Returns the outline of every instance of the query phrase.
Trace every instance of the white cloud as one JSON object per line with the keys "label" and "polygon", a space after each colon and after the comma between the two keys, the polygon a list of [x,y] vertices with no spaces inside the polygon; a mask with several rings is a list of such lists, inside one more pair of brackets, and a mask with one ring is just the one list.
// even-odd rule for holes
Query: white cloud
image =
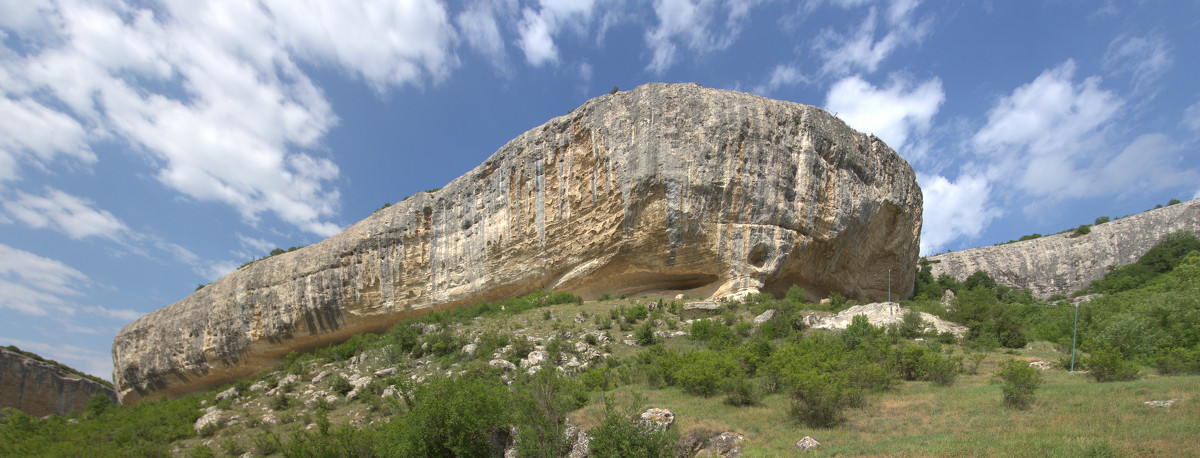
{"label": "white cloud", "polygon": [[518,44],[524,53],[528,63],[536,67],[548,64],[558,64],[559,58],[555,37],[563,30],[571,30],[580,35],[585,34],[591,23],[597,7],[596,0],[540,0],[537,8],[523,8],[518,30],[520,36]]}
{"label": "white cloud", "polygon": [[1095,177],[1079,187],[1088,195],[1101,194],[1121,194],[1139,191],[1153,191],[1188,185],[1200,181],[1200,176],[1196,171],[1182,167],[1178,153],[1183,149],[1181,145],[1162,133],[1143,134],[1136,138],[1120,152],[1105,162],[1100,162],[1094,165],[1095,170],[1087,170],[1083,176]]}
{"label": "white cloud", "polygon": [[464,37],[468,45],[487,59],[493,67],[502,72],[507,72],[507,54],[496,18],[498,3],[483,1],[478,1],[473,3],[457,15],[455,21],[460,32]]}
{"label": "white cloud", "polygon": [[756,86],[752,92],[765,96],[784,86],[789,86],[801,83],[806,83],[810,81],[808,77],[801,72],[793,65],[781,65],[775,67],[772,72],[766,83]]}
{"label": "white cloud", "polygon": [[418,83],[425,78],[441,80],[459,63],[450,50],[456,38],[444,6],[437,0],[360,0],[353,2],[331,2],[319,0],[261,0],[269,17],[271,32],[291,51],[314,62],[328,62],[356,73],[379,90],[388,86]]}
{"label": "white cloud", "polygon": [[95,208],[91,201],[68,194],[59,190],[47,187],[44,196],[36,196],[17,191],[16,199],[4,202],[3,206],[13,217],[34,228],[49,228],[63,233],[76,240],[92,236],[99,236],[117,241],[128,229],[124,223],[107,211]]}
{"label": "white cloud", "polygon": [[[647,69],[656,74],[661,75],[675,63],[678,46],[696,53],[705,53],[726,49],[736,40],[751,8],[760,2],[752,0],[721,2],[714,0],[655,0],[654,8],[659,24],[645,33],[645,39],[652,52],[652,57]],[[722,24],[719,20],[720,16],[726,17]]]}
{"label": "white cloud", "polygon": [[5,119],[0,125],[0,182],[18,178],[18,157],[31,160],[41,167],[46,167],[59,156],[66,157],[84,164],[92,164],[98,159],[87,143],[87,135],[83,126],[72,117],[50,108],[30,98],[5,94],[0,100],[0,119]]}
{"label": "white cloud", "polygon": [[552,36],[553,26],[548,17],[536,13],[530,9],[524,9],[523,18],[520,25],[520,46],[524,52],[528,63],[534,66],[540,66],[550,63],[556,63],[558,59],[557,50]]}
{"label": "white cloud", "polygon": [[1185,109],[1181,123],[1185,127],[1193,131],[1200,133],[1200,102],[1197,102]]}
{"label": "white cloud", "polygon": [[1140,37],[1120,36],[1111,42],[1104,57],[1104,68],[1108,71],[1118,74],[1128,74],[1133,84],[1133,94],[1140,94],[1148,91],[1151,97],[1156,91],[1157,82],[1161,77],[1172,66],[1173,61],[1166,43],[1161,37]]}
{"label": "white cloud", "polygon": [[[457,40],[443,5],[435,0],[392,1],[374,0],[344,5],[318,1],[206,2],[170,1],[153,10],[116,0],[98,4],[44,4],[40,12],[54,20],[21,24],[26,56],[1,47],[0,116],[10,121],[0,125],[0,179],[18,179],[23,161],[42,166],[62,156],[84,165],[97,161],[90,145],[96,141],[123,141],[145,154],[157,171],[153,175],[165,186],[197,200],[222,202],[236,209],[248,222],[255,223],[263,213],[271,213],[286,223],[325,237],[340,229],[326,219],[335,216],[340,195],[332,185],[341,174],[333,160],[312,152],[322,148],[320,140],[338,122],[326,98],[297,64],[299,60],[335,67],[360,78],[380,92],[388,87],[442,80],[459,63],[451,48]],[[17,31],[5,21],[6,30]]]}
{"label": "white cloud", "polygon": [[979,236],[995,217],[1000,216],[1002,212],[990,204],[991,187],[986,177],[974,175],[960,176],[953,182],[940,175],[927,175],[918,173],[918,179],[923,192],[923,222],[921,238],[921,254],[926,255],[938,253],[950,242],[964,237],[969,239]]}
{"label": "white cloud", "polygon": [[903,151],[914,145],[915,136],[928,131],[932,119],[945,99],[940,80],[935,78],[915,86],[904,78],[893,76],[887,87],[877,88],[857,75],[842,79],[831,87],[826,99],[826,108],[834,113],[852,127],[862,132],[874,134],[898,151]]}
{"label": "white cloud", "polygon": [[81,272],[60,262],[0,243],[0,308],[6,308],[30,315],[46,315],[50,312],[71,314],[72,310],[64,300],[64,296],[78,296],[82,294],[76,288],[90,284],[88,277]]}
{"label": "white cloud", "polygon": [[[894,0],[889,5],[884,15],[884,23],[881,28],[878,10],[873,5],[869,8],[866,16],[854,31],[847,33],[838,33],[830,29],[823,30],[815,44],[814,49],[825,61],[821,71],[828,74],[840,75],[856,71],[872,73],[878,69],[880,64],[899,48],[912,44],[920,43],[931,31],[932,19],[928,17],[918,20],[914,18],[914,12],[919,4],[919,0]],[[842,8],[858,8],[866,2],[838,2]],[[875,38],[882,32],[882,37]]]}
{"label": "white cloud", "polygon": [[1083,174],[1083,170],[1112,157],[1112,153],[1105,150],[1110,146],[1106,130],[1123,103],[1119,97],[1099,87],[1100,79],[1093,76],[1076,85],[1074,80],[1075,63],[1069,61],[1045,71],[1032,82],[1015,89],[1010,95],[1003,97],[989,110],[987,124],[974,135],[972,142],[976,149],[991,158],[993,177],[1010,177],[1018,188],[1039,196],[1079,197],[1091,189],[1086,183],[1092,178]]}

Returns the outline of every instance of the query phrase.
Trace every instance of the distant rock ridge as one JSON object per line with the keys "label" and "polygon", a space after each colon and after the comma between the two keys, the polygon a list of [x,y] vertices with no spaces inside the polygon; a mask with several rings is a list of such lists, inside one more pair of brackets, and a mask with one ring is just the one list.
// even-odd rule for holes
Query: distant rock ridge
{"label": "distant rock ridge", "polygon": [[64,375],[53,365],[0,347],[0,408],[7,407],[15,408],[33,416],[40,417],[52,414],[65,415],[74,412],[82,412],[90,399],[97,394],[103,394],[113,402],[117,402],[116,392],[111,388],[95,381],[75,375]]}
{"label": "distant rock ridge", "polygon": [[890,270],[894,295],[909,295],[917,266],[922,197],[911,166],[878,138],[859,133],[820,108],[690,84],[647,84],[631,91],[601,96],[510,141],[480,165],[436,192],[421,193],[381,210],[325,241],[247,265],[171,305],[130,322],[113,340],[114,380],[124,401],[192,393],[250,375],[281,360],[285,354],[338,342],[358,333],[382,331],[403,318],[432,310],[515,296],[541,289],[569,290],[590,299],[603,294],[656,294],[714,298],[762,291],[780,295],[797,283],[814,299],[834,292],[863,301],[886,299]]}
{"label": "distant rock ridge", "polygon": [[1045,299],[1056,294],[1069,294],[1086,287],[1094,280],[1102,278],[1107,272],[1110,265],[1122,266],[1135,262],[1164,236],[1177,231],[1188,231],[1200,237],[1200,199],[1190,201],[1155,209],[1092,226],[1088,234],[1074,236],[1069,232],[1001,245],[976,248],[931,256],[933,277],[948,274],[960,281],[976,271],[985,271],[1000,284],[1015,288],[1028,288],[1037,297]]}

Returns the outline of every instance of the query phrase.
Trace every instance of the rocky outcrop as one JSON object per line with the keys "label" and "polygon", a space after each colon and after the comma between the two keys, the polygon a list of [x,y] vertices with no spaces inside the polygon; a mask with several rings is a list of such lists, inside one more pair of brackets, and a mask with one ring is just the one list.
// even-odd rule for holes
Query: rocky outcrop
{"label": "rocky outcrop", "polygon": [[631,91],[601,96],[514,139],[477,167],[438,191],[418,194],[378,212],[323,242],[256,262],[124,327],[113,341],[114,379],[125,402],[149,396],[180,395],[243,377],[280,360],[286,353],[336,342],[362,332],[383,330],[402,318],[430,310],[514,296],[541,289],[568,290],[592,299],[602,293],[713,297],[760,291],[781,295],[794,283],[816,298],[833,291],[860,300],[887,298],[889,270],[895,285],[913,285],[921,223],[921,193],[910,165],[880,140],[854,131],[820,108],[687,84],[649,84]]}
{"label": "rocky outcrop", "polygon": [[[892,302],[884,302],[852,306],[834,315],[823,316],[815,315],[805,318],[812,329],[845,329],[851,324],[854,317],[860,315],[865,315],[871,325],[885,327],[891,324],[901,324],[904,316],[910,310]],[[934,315],[924,312],[917,312],[929,327],[938,334],[948,332],[960,337],[964,335],[968,329],[964,326],[944,320]]]}
{"label": "rocky outcrop", "polygon": [[0,408],[12,407],[34,416],[40,417],[51,414],[66,415],[73,412],[82,412],[90,399],[97,394],[103,394],[115,403],[117,399],[115,391],[107,386],[77,375],[64,373],[52,364],[34,359],[22,354],[0,348]]}
{"label": "rocky outcrop", "polygon": [[985,271],[1000,284],[1015,288],[1028,288],[1035,296],[1043,299],[1059,293],[1069,294],[1088,286],[1092,281],[1103,277],[1111,265],[1121,266],[1135,262],[1164,236],[1177,231],[1188,231],[1200,237],[1200,198],[1129,216],[1091,227],[1089,233],[1077,236],[1069,232],[1018,242],[995,246],[977,248],[931,256],[933,277],[947,274],[961,281],[976,271]]}

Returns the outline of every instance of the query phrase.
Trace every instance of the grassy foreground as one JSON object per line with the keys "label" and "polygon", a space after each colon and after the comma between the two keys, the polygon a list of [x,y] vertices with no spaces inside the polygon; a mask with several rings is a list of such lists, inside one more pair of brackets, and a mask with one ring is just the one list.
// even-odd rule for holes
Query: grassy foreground
{"label": "grassy foreground", "polygon": [[[781,394],[766,395],[758,406],[732,407],[723,404],[721,397],[700,398],[673,387],[655,390],[641,384],[618,388],[620,395],[642,394],[647,406],[664,407],[675,411],[679,431],[703,428],[718,431],[734,431],[747,436],[746,457],[794,455],[794,443],[804,436],[811,436],[822,444],[806,456],[862,455],[884,456],[1200,456],[1200,376],[1147,377],[1129,382],[1097,383],[1083,373],[1070,373],[1055,369],[1044,371],[1045,382],[1037,391],[1033,407],[1023,411],[1004,407],[1000,387],[991,377],[999,363],[1014,356],[996,353],[985,360],[977,375],[962,375],[954,386],[944,387],[925,382],[906,382],[889,391],[869,395],[863,408],[847,410],[844,422],[833,428],[809,428],[788,417],[789,398]],[[594,401],[573,415],[586,426],[600,422],[603,403]],[[1145,400],[1177,400],[1169,409],[1146,406]],[[1017,355],[1017,359],[1044,359]]]}

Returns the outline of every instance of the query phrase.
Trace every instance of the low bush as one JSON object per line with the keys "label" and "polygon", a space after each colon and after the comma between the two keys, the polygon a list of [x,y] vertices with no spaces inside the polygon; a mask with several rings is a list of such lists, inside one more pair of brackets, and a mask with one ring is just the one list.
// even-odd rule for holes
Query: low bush
{"label": "low bush", "polygon": [[1095,351],[1088,357],[1084,359],[1084,365],[1094,379],[1098,382],[1125,381],[1133,380],[1139,377],[1139,370],[1136,365],[1125,360],[1123,356],[1117,350],[1110,347],[1104,347]]}
{"label": "low bush", "polygon": [[661,431],[653,430],[638,424],[635,420],[641,411],[642,401],[636,398],[624,407],[617,406],[613,397],[605,396],[605,415],[600,425],[588,431],[592,438],[590,442],[591,456],[599,458],[652,457],[667,457],[674,456],[674,447],[678,439],[679,433],[673,426]]}
{"label": "low bush", "polygon": [[1002,382],[1001,388],[1004,402],[1008,406],[1022,410],[1027,409],[1032,403],[1034,399],[1034,392],[1043,381],[1040,371],[1030,366],[1027,362],[1014,359],[1009,359],[1002,364],[996,375]]}
{"label": "low bush", "polygon": [[1166,353],[1155,360],[1155,367],[1162,375],[1172,375],[1193,374],[1200,375],[1200,345],[1192,349],[1178,348],[1178,347],[1170,349]]}

